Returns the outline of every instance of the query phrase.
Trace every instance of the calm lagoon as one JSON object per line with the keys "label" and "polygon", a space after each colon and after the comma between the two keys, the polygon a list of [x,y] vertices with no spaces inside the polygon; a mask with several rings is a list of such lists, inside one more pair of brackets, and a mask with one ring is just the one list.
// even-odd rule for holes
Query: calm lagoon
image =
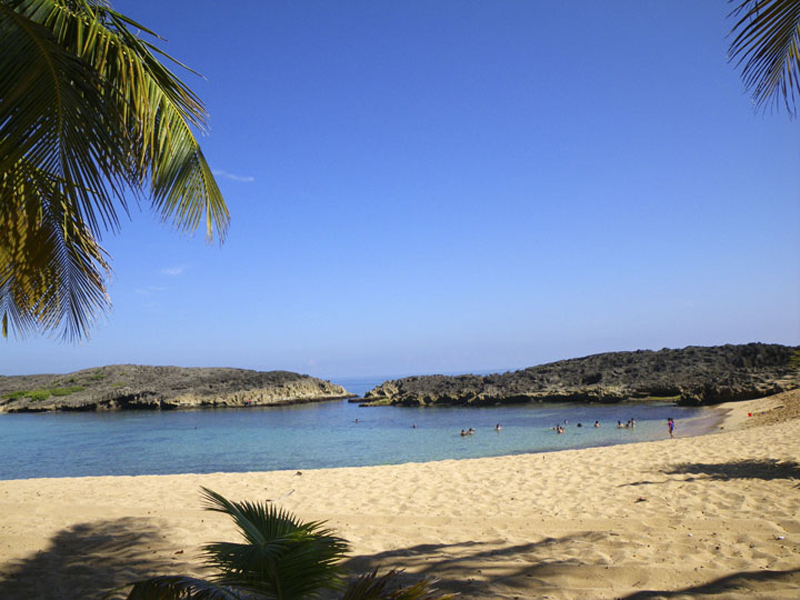
{"label": "calm lagoon", "polygon": [[[352,403],[337,401],[284,407],[171,411],[123,411],[119,412],[0,414],[0,479],[89,476],[265,471],[375,465],[494,456],[559,450],[663,439],[667,437],[666,417],[676,418],[678,435],[710,425],[707,410],[662,404],[579,405],[573,404],[520,405],[484,408],[437,408],[361,407]],[[616,424],[632,418],[638,423],[634,429],[617,429]],[[549,428],[566,421],[566,433],[559,435]],[[461,438],[461,429],[475,428],[477,434]],[[496,423],[503,425],[500,433],[494,430]],[[599,420],[602,427],[592,427]]]}

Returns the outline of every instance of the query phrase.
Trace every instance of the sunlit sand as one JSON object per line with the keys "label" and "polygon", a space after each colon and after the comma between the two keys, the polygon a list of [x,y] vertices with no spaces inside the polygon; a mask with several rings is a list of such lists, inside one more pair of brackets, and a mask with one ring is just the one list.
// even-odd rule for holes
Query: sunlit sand
{"label": "sunlit sand", "polygon": [[438,589],[460,592],[462,598],[636,599],[657,598],[795,599],[800,588],[800,418],[800,390],[765,399],[732,405],[719,433],[681,439],[681,422],[673,439],[654,442],[540,454],[392,466],[260,473],[52,479],[0,481],[0,598],[90,598],[132,579],[163,573],[203,574],[197,550],[206,542],[236,537],[228,518],[201,510],[200,485],[209,487],[232,499],[273,500],[305,519],[323,519],[352,545],[351,570],[403,568],[409,581],[424,576],[440,579]]}

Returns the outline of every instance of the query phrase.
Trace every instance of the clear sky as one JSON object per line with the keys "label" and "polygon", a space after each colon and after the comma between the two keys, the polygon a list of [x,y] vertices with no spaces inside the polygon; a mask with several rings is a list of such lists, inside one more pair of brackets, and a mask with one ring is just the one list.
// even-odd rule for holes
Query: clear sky
{"label": "clear sky", "polygon": [[115,363],[285,369],[327,378],[507,370],[596,352],[752,342],[800,344],[800,125],[779,111],[755,114],[735,69],[726,60],[729,4],[724,0],[527,1],[515,0],[304,1],[116,0],[113,6],[167,37],[166,50],[204,75],[183,77],[208,105],[211,131],[201,141],[233,217],[227,243],[207,246],[201,234],[186,238],[159,223],[146,206],[103,244],[113,257],[112,311],[88,341],[75,345],[48,338],[0,341],[0,374],[68,371]]}

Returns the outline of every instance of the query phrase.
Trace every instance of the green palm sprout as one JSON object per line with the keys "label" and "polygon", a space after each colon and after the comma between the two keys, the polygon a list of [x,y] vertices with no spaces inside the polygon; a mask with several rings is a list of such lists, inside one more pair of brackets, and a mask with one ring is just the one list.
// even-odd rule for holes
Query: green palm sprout
{"label": "green palm sprout", "polygon": [[59,331],[66,340],[86,337],[93,323],[110,306],[106,286],[110,259],[99,243],[103,232],[119,230],[119,212],[129,213],[128,192],[138,202],[146,197],[162,219],[189,233],[204,224],[207,240],[223,240],[230,220],[224,200],[191,129],[203,129],[206,116],[201,100],[155,57],[171,58],[132,32],[132,28],[157,38],[155,33],[112,9],[105,0],[0,0],[0,320],[4,337],[10,329],[18,334]]}
{"label": "green palm sprout", "polygon": [[[323,522],[302,522],[286,511],[270,503],[232,502],[210,489],[202,488],[207,510],[224,513],[232,517],[243,539],[242,543],[218,542],[203,547],[205,562],[218,573],[208,580],[181,576],[162,576],[134,583],[126,600],[242,600],[246,599],[295,600],[319,598],[324,590],[335,590],[344,587],[344,571],[341,562],[348,550],[348,543],[325,528]],[[343,592],[341,600],[448,600],[450,596],[435,596],[427,579],[409,586],[398,588],[392,584],[397,572],[391,571],[379,577],[376,571],[352,581]]]}

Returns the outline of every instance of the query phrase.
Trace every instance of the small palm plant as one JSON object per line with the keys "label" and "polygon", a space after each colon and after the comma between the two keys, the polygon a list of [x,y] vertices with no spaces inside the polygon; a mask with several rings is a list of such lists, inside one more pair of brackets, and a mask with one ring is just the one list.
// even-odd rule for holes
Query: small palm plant
{"label": "small palm plant", "polygon": [[[348,542],[324,527],[324,522],[303,523],[287,511],[268,503],[232,502],[210,489],[202,488],[207,510],[224,513],[232,517],[244,539],[243,543],[217,542],[204,546],[203,553],[207,564],[218,572],[209,580],[183,576],[161,576],[137,582],[131,588],[126,600],[243,600],[247,599],[298,600],[319,598],[324,591],[343,588],[345,572],[341,562],[349,548]],[[405,588],[390,585],[397,572],[393,571],[379,577],[376,570],[351,582],[344,591],[342,600],[445,600],[451,596],[434,596],[427,579]]]}

